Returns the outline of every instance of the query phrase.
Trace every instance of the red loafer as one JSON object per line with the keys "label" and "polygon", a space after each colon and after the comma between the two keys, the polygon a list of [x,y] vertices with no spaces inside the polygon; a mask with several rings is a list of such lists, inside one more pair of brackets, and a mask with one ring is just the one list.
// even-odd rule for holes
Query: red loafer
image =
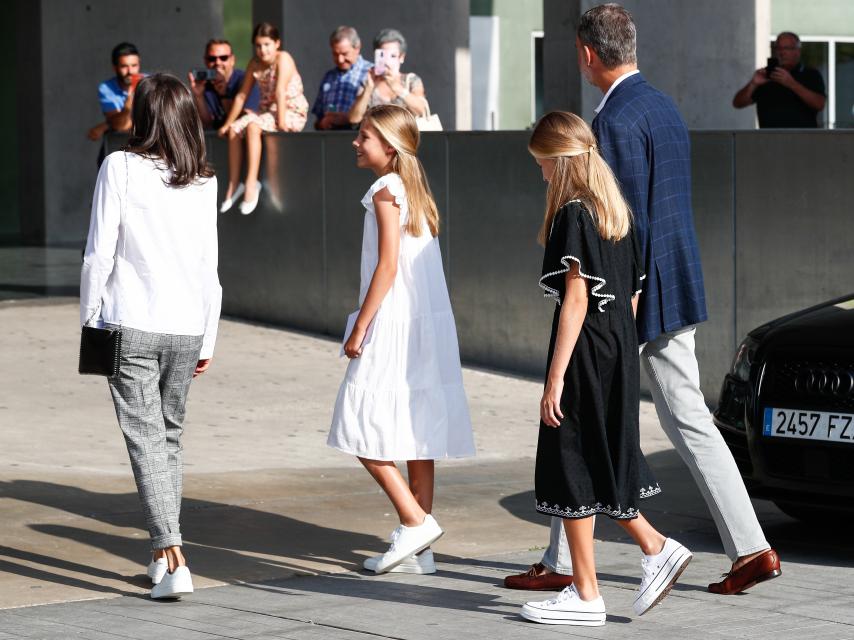
{"label": "red loafer", "polygon": [[506,588],[523,590],[541,590],[558,591],[571,585],[573,580],[573,576],[560,574],[549,571],[542,563],[536,563],[526,572],[522,574],[507,576],[504,580],[504,585]]}
{"label": "red loafer", "polygon": [[720,582],[709,584],[708,589],[711,593],[726,595],[737,594],[761,582],[766,581],[781,575],[781,570],[779,558],[775,550],[769,549],[745,564],[736,570],[724,575],[724,579]]}

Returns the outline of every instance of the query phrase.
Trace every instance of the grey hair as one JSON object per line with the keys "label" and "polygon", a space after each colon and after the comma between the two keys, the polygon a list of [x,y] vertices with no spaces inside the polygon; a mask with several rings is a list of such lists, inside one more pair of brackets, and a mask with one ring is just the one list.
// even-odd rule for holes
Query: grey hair
{"label": "grey hair", "polygon": [[801,41],[798,35],[793,32],[785,31],[778,34],[776,40],[778,40],[782,37],[789,37],[794,39],[798,48],[801,48]]}
{"label": "grey hair", "polygon": [[381,30],[374,38],[373,43],[374,49],[379,49],[384,44],[391,42],[398,42],[400,47],[401,54],[405,54],[407,50],[407,45],[406,40],[401,32],[392,28],[387,28]]}
{"label": "grey hair", "polygon": [[577,28],[577,35],[581,43],[592,48],[606,68],[612,69],[622,65],[637,63],[636,46],[636,28],[631,15],[626,9],[614,2],[593,7],[582,15]]}
{"label": "grey hair", "polygon": [[329,43],[333,45],[344,40],[348,40],[354,48],[359,48],[361,45],[361,41],[358,33],[356,29],[350,26],[345,25],[341,25],[334,30],[330,36]]}

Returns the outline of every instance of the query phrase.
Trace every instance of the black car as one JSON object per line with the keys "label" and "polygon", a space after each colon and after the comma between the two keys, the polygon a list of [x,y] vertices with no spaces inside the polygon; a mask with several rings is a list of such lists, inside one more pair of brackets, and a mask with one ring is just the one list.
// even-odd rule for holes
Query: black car
{"label": "black car", "polygon": [[789,515],[802,519],[830,515],[850,520],[854,515],[854,298],[853,294],[772,321],[751,331],[738,348],[730,373],[725,377],[714,419],[736,461],[750,496],[771,500]]}

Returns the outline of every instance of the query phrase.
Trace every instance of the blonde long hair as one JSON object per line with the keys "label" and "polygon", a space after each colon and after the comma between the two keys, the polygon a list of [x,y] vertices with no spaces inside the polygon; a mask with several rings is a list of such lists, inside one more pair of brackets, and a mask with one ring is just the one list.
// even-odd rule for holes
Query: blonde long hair
{"label": "blonde long hair", "polygon": [[543,225],[540,230],[538,240],[545,246],[556,213],[566,202],[577,199],[583,202],[593,217],[600,236],[605,240],[616,241],[626,236],[630,228],[632,215],[610,168],[599,153],[593,132],[583,119],[573,113],[554,111],[545,115],[537,122],[528,145],[529,152],[537,159],[555,159],[555,168],[548,187]]}
{"label": "blonde long hair", "polygon": [[425,220],[433,238],[439,234],[439,216],[436,204],[423,167],[416,154],[420,141],[420,134],[414,117],[407,109],[394,105],[380,105],[367,110],[362,123],[369,123],[396,153],[390,163],[390,169],[401,177],[407,196],[409,216],[404,230],[412,236],[421,236]]}

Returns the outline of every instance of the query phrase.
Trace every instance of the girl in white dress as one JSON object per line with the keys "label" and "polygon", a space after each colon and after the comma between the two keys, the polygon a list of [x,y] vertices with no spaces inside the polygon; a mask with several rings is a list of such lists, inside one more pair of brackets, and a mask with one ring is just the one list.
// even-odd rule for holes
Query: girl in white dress
{"label": "girl in white dress", "polygon": [[[443,534],[431,513],[433,497],[434,459],[470,456],[475,452],[469,412],[463,386],[455,323],[445,280],[438,240],[438,211],[417,153],[419,134],[414,117],[400,106],[384,105],[368,109],[354,143],[357,167],[371,169],[378,177],[362,200],[365,214],[361,262],[360,310],[343,350],[351,360],[337,397],[328,443],[332,447],[357,456],[391,500],[399,515],[400,526],[393,532],[389,552],[365,561],[365,567],[378,573],[393,571],[431,573],[436,570],[428,547]],[[407,460],[408,484],[393,461]]]}

